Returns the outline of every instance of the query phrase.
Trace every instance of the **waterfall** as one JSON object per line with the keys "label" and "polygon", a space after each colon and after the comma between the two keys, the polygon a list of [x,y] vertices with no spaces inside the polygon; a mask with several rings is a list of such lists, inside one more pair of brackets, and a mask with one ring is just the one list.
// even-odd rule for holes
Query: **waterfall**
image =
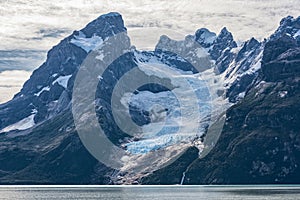
{"label": "waterfall", "polygon": [[184,171],[181,179],[180,185],[183,185],[185,177],[185,173]]}

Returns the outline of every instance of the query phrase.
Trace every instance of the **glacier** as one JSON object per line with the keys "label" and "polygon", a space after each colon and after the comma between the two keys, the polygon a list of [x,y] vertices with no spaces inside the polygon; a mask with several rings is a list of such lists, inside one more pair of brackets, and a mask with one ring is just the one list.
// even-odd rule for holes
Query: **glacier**
{"label": "glacier", "polygon": [[[202,80],[200,73],[193,74],[191,71],[184,71],[167,65],[162,63],[155,58],[151,58],[146,61],[141,61],[141,59],[137,59],[138,68],[149,76],[153,76],[170,79],[171,83],[176,87],[173,90],[154,93],[149,91],[138,91],[134,94],[125,93],[121,100],[122,104],[128,104],[142,111],[147,111],[152,122],[142,126],[142,133],[138,136],[139,140],[137,141],[132,141],[124,145],[129,153],[134,154],[143,154],[180,143],[188,143],[200,137],[205,133],[205,129],[209,124],[209,119],[212,112],[212,96],[206,81]],[[142,53],[136,53],[134,54],[139,58],[143,57]]]}

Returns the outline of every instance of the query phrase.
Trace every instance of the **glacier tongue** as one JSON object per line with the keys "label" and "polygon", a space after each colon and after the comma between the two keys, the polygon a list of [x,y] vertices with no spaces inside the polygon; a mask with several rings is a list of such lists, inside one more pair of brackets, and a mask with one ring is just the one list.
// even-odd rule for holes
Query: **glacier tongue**
{"label": "glacier tongue", "polygon": [[127,103],[136,108],[142,111],[147,111],[151,120],[151,123],[142,126],[142,134],[139,135],[139,140],[130,142],[125,144],[127,151],[133,154],[142,154],[146,153],[180,143],[190,143],[195,139],[200,137],[205,133],[205,129],[209,124],[209,119],[212,112],[212,97],[210,89],[206,86],[207,82],[202,79],[200,74],[192,74],[192,72],[183,71],[179,69],[173,68],[165,64],[160,63],[158,60],[151,59],[146,62],[137,62],[139,69],[141,70],[149,76],[157,76],[157,77],[170,79],[171,83],[175,86],[175,90],[153,93],[149,91],[140,91],[135,94],[125,94],[121,100],[123,103]]}

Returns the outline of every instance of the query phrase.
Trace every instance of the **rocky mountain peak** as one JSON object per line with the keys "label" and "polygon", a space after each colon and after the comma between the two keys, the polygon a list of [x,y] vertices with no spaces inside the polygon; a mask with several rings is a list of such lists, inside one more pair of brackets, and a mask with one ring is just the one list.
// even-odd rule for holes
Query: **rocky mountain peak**
{"label": "rocky mountain peak", "polygon": [[295,40],[296,38],[299,44],[300,40],[300,17],[296,18],[292,17],[293,16],[289,16],[287,17],[282,19],[280,23],[280,25],[276,31],[270,38],[271,40],[276,39],[284,35],[287,35],[295,38]]}
{"label": "rocky mountain peak", "polygon": [[110,12],[112,13],[105,14],[100,16],[96,19],[89,23],[85,28],[81,30],[85,35],[87,38],[91,38],[94,35],[100,36],[103,39],[111,35],[126,31],[127,30],[124,25],[124,22],[121,15],[119,13],[115,12]]}
{"label": "rocky mountain peak", "polygon": [[[35,111],[34,118],[34,122],[38,123],[50,118],[68,108],[71,98],[71,93],[75,76],[79,67],[86,57],[88,53],[101,44],[106,38],[122,32],[126,32],[126,30],[122,17],[119,13],[113,12],[100,16],[91,22],[79,31],[75,31],[69,36],[64,39],[50,50],[47,55],[47,60],[37,69],[33,73],[28,81],[24,85],[19,94],[15,95],[14,99],[6,104],[9,112],[0,112],[1,121],[0,128],[14,123],[32,115],[33,110]],[[15,115],[12,113],[18,113],[16,104],[21,104],[23,109],[22,113],[15,117],[3,117],[6,116]]]}
{"label": "rocky mountain peak", "polygon": [[217,60],[221,57],[222,53],[224,53],[224,50],[230,51],[233,48],[237,47],[237,43],[235,42],[231,33],[231,32],[228,31],[226,27],[224,27],[219,34],[213,44],[213,47],[210,52],[212,59]]}
{"label": "rocky mountain peak", "polygon": [[297,47],[297,43],[295,39],[289,35],[285,34],[279,37],[275,38],[273,38],[266,43],[263,58],[263,62],[266,63],[275,59],[281,54],[288,50],[289,49]]}
{"label": "rocky mountain peak", "polygon": [[266,43],[262,61],[263,61],[262,71],[264,79],[268,81],[274,82],[281,81],[287,78],[293,78],[299,76],[299,59],[300,51],[299,46],[294,38],[290,36],[285,34],[278,38],[270,41]]}
{"label": "rocky mountain peak", "polygon": [[237,45],[235,41],[234,40],[232,33],[228,31],[226,27],[224,27],[221,31],[217,38],[217,42],[226,42],[228,45],[228,47],[233,48],[237,47]]}
{"label": "rocky mountain peak", "polygon": [[300,24],[300,19],[299,17],[295,19],[293,16],[288,16],[284,18],[280,21],[280,27],[278,28],[282,27],[293,26],[295,24],[296,24],[300,25],[299,22]]}
{"label": "rocky mountain peak", "polygon": [[257,45],[259,44],[259,40],[258,42],[255,38],[252,37],[248,42],[247,40],[248,48],[252,48]]}
{"label": "rocky mountain peak", "polygon": [[250,52],[255,49],[257,49],[260,44],[261,43],[254,38],[251,38],[251,39],[245,42],[242,46],[239,52],[238,52],[236,60],[239,61],[240,61],[246,56],[244,55]]}
{"label": "rocky mountain peak", "polygon": [[212,45],[216,38],[216,34],[213,32],[212,32],[205,28],[200,28],[202,29],[198,29],[195,34],[195,40],[200,43],[200,45],[204,47],[205,48],[206,48]]}

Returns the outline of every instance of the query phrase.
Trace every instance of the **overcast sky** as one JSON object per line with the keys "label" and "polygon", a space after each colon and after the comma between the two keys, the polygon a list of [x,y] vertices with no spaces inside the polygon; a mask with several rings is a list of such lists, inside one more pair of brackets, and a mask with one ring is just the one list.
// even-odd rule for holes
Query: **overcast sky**
{"label": "overcast sky", "polygon": [[[44,61],[46,53],[52,46],[57,44],[61,39],[72,33],[73,30],[78,30],[82,28],[90,21],[107,12],[116,11],[121,13],[132,38],[133,43],[139,47],[145,47],[145,44],[139,42],[148,39],[147,45],[154,46],[156,41],[160,34],[166,33],[172,36],[175,32],[179,32],[179,35],[193,34],[197,28],[205,27],[215,32],[219,32],[222,27],[226,26],[233,34],[236,40],[243,41],[248,39],[253,36],[260,40],[270,35],[278,26],[280,19],[288,15],[292,15],[296,17],[300,14],[300,0],[225,0],[133,0],[75,0],[71,1],[53,0],[0,0],[0,72],[6,71],[0,75],[0,91],[1,93],[0,102],[8,99],[17,89],[9,91],[6,86],[11,85],[17,85],[21,86],[28,77],[28,73],[22,77],[15,71],[10,74],[7,70],[25,70],[30,72]],[[141,32],[147,26],[147,35]],[[3,77],[13,77],[11,81]],[[6,95],[1,89],[6,88]],[[149,37],[149,33],[153,33],[153,37]]]}

